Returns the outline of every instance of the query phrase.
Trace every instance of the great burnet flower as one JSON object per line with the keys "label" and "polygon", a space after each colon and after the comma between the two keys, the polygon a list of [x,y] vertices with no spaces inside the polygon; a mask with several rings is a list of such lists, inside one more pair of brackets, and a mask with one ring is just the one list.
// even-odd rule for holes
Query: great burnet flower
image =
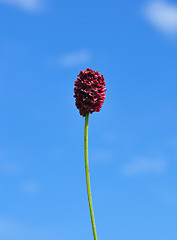
{"label": "great burnet flower", "polygon": [[100,74],[100,72],[92,70],[88,68],[84,71],[80,71],[79,76],[78,74],[77,79],[74,84],[75,86],[74,90],[75,96],[74,94],[76,107],[78,108],[81,115],[84,116],[88,113],[99,112],[104,102],[106,95],[105,81],[103,75]]}
{"label": "great burnet flower", "polygon": [[86,181],[87,189],[87,193],[89,205],[92,228],[93,232],[94,240],[97,240],[97,236],[94,215],[92,201],[91,193],[90,180],[89,172],[88,153],[88,130],[89,114],[95,112],[99,112],[104,102],[106,96],[105,93],[106,92],[105,83],[104,77],[99,72],[92,70],[88,68],[84,71],[80,71],[79,76],[78,74],[77,79],[74,84],[75,85],[74,92],[75,102],[76,106],[79,110],[80,114],[85,117],[84,139],[85,165]]}

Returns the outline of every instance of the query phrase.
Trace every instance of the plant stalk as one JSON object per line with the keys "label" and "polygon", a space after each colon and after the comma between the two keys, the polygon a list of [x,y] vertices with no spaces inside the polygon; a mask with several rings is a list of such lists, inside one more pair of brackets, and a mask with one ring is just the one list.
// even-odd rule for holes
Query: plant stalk
{"label": "plant stalk", "polygon": [[90,213],[91,220],[93,233],[94,239],[95,240],[97,240],[96,226],[95,225],[94,215],[92,201],[91,193],[90,180],[89,171],[88,154],[88,127],[89,117],[89,113],[87,113],[85,117],[85,123],[84,138],[84,142],[85,158],[85,170],[86,176],[87,192],[89,205]]}

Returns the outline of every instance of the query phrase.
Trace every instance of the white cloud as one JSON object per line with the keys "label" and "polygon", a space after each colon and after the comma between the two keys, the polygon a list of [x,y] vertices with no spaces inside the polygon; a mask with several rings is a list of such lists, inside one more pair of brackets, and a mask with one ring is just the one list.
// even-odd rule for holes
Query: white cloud
{"label": "white cloud", "polygon": [[166,163],[165,161],[161,159],[156,159],[142,158],[138,158],[133,161],[125,165],[122,169],[123,175],[129,176],[138,175],[144,174],[151,173],[157,174],[162,173],[165,171],[166,167]]}
{"label": "white cloud", "polygon": [[154,0],[156,1],[151,1],[145,5],[143,13],[146,18],[146,19],[158,29],[163,32],[169,35],[173,35],[177,34],[177,5],[169,3],[165,2],[167,1],[158,0]]}
{"label": "white cloud", "polygon": [[91,52],[87,50],[81,50],[76,52],[70,53],[60,57],[58,61],[58,64],[63,67],[72,67],[81,65],[89,63],[89,62],[91,59]]}
{"label": "white cloud", "polygon": [[16,7],[18,7],[25,10],[30,11],[37,11],[42,9],[44,5],[44,1],[46,0],[0,0],[0,2]]}

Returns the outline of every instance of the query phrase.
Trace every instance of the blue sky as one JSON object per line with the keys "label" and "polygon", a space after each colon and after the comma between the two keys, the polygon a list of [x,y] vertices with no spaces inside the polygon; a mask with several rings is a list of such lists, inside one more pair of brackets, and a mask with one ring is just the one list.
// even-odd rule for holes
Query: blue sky
{"label": "blue sky", "polygon": [[88,240],[93,239],[88,208],[85,180],[83,142],[84,118],[80,116],[74,104],[73,92],[74,82],[78,73],[88,67],[101,72],[105,78],[107,89],[107,97],[100,113],[94,113],[90,116],[89,129],[89,155],[92,191],[98,238],[104,240],[176,240],[177,232],[176,224],[177,214],[177,107],[177,79],[177,2],[172,0],[160,1],[141,0],[131,1],[77,1],[9,0],[0,0],[0,133],[0,239],[5,240]]}

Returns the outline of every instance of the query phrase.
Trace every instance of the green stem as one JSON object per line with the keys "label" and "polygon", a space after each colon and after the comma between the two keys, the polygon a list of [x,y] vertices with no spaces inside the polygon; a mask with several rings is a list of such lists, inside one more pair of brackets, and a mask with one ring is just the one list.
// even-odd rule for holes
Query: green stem
{"label": "green stem", "polygon": [[95,224],[93,208],[92,201],[91,193],[90,180],[89,172],[88,155],[88,125],[89,117],[89,113],[87,113],[85,117],[85,123],[84,140],[85,157],[85,169],[86,177],[87,191],[89,206],[91,219],[92,227],[93,232],[94,240],[97,240],[96,228]]}

